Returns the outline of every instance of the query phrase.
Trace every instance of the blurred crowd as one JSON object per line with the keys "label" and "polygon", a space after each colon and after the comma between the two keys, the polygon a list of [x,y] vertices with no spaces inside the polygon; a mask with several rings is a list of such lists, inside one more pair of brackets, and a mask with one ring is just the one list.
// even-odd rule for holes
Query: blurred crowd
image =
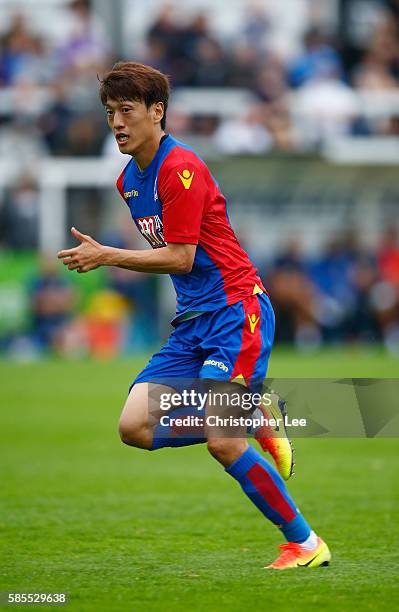
{"label": "blurred crowd", "polygon": [[[67,271],[55,255],[33,254],[28,242],[33,236],[28,233],[26,242],[21,250],[22,239],[3,252],[9,254],[4,258],[0,257],[0,352],[16,360],[30,360],[49,355],[77,358],[88,356],[107,359],[119,355],[145,352],[153,349],[159,341],[161,330],[159,283],[156,275],[143,274],[113,267],[103,268],[90,275],[81,275]],[[118,248],[139,248],[138,238],[125,223],[120,223],[120,228],[110,228],[98,237],[102,242]],[[0,234],[0,254],[4,243],[4,234]]]}
{"label": "blurred crowd", "polygon": [[[254,104],[231,117],[223,117],[218,113],[200,116],[172,108],[169,114],[169,129],[179,136],[193,133],[213,138],[215,146],[224,152],[263,153],[272,148],[291,150],[314,148],[331,135],[350,134],[399,135],[399,110],[376,116],[365,113],[359,97],[363,92],[391,94],[399,91],[399,0],[381,0],[373,5],[379,7],[368,38],[363,47],[355,47],[335,28],[323,27],[310,15],[307,29],[295,53],[288,53],[274,44],[274,23],[268,12],[267,4],[254,3],[246,5],[239,28],[233,37],[224,37],[213,27],[206,11],[182,18],[185,12],[168,3],[162,6],[147,30],[144,48],[134,59],[149,63],[170,75],[173,88],[245,88],[254,94]],[[97,74],[101,75],[117,59],[106,26],[87,0],[74,0],[65,4],[61,31],[51,40],[33,31],[24,16],[16,14],[0,39],[0,94],[10,88],[14,90],[13,112],[4,114],[4,104],[0,105],[0,153],[11,143],[23,143],[27,136],[41,152],[56,155],[95,155],[103,151],[107,130],[99,103]]]}
{"label": "blurred crowd", "polygon": [[[219,108],[206,114],[170,105],[167,128],[180,139],[198,136],[223,154],[265,154],[271,150],[294,152],[317,150],[328,138],[342,135],[399,136],[399,26],[399,0],[364,0],[374,7],[373,20],[361,42],[355,42],[334,24],[329,27],[310,15],[300,40],[288,50],[275,44],[275,24],[266,3],[247,3],[234,35],[226,36],[216,29],[207,12],[190,13],[172,4],[162,5],[145,32],[143,47],[133,56],[117,57],[109,30],[89,0],[66,0],[53,37],[42,34],[22,14],[15,13],[6,28],[0,28],[0,161],[14,158],[23,170],[22,176],[0,194],[0,252],[32,252],[38,249],[40,195],[31,162],[44,156],[118,156],[115,141],[108,131],[98,96],[98,79],[117,59],[135,59],[149,64],[169,74],[174,92],[190,87],[198,96],[203,88],[222,89]],[[294,342],[302,350],[317,348],[321,343],[350,342],[383,342],[389,351],[399,353],[399,241],[393,228],[382,234],[374,250],[361,248],[353,234],[329,240],[322,252],[310,258],[299,243],[292,239],[275,259],[259,265],[277,312],[277,338],[282,342]],[[53,262],[43,259],[35,272],[14,285],[0,282],[0,348],[10,354],[35,356],[47,353],[106,356],[151,348],[160,338],[159,279],[120,270],[107,271],[99,288],[88,293]],[[94,186],[91,200],[98,208],[89,210],[88,194],[68,193],[68,205],[94,221],[96,234],[101,240],[100,205]],[[223,115],[223,91],[245,88],[253,102],[229,115]],[[118,237],[102,236],[107,244],[126,244]],[[392,111],[380,112],[387,101]],[[359,12],[364,4],[352,2]],[[351,0],[344,0],[336,5],[349,5]]]}
{"label": "blurred crowd", "polygon": [[[276,339],[279,344],[293,344],[301,351],[316,351],[322,344],[332,345],[344,342],[356,345],[383,344],[390,353],[399,355],[399,237],[396,231],[389,227],[380,238],[380,242],[375,250],[360,248],[356,235],[351,232],[330,242],[322,252],[315,256],[306,255],[297,240],[290,240],[274,260],[265,262],[258,267],[270,294],[276,313]],[[62,266],[54,259],[42,258],[37,273],[26,278],[19,296],[15,297],[15,286],[0,285],[0,303],[3,308],[3,320],[0,329],[0,347],[11,356],[22,359],[41,356],[50,353],[71,357],[92,356],[104,358],[150,350],[157,344],[161,332],[159,278],[114,268],[107,269],[101,284],[82,301],[82,288],[77,282],[77,275],[63,274]],[[15,324],[15,312],[19,310],[18,299],[27,305],[27,316]],[[7,303],[11,309],[8,326],[4,326],[7,321]],[[6,294],[14,291],[14,300]],[[107,243],[122,244],[111,240]]]}
{"label": "blurred crowd", "polygon": [[319,347],[322,343],[333,344],[342,342],[357,343],[383,343],[390,352],[399,354],[399,242],[398,231],[389,227],[380,238],[379,243],[375,249],[366,249],[361,246],[355,233],[349,232],[344,236],[339,236],[326,245],[325,250],[316,257],[307,257],[296,240],[290,241],[265,272],[265,282],[270,292],[277,316],[277,339],[281,342],[295,343],[299,349],[311,350]]}
{"label": "blurred crowd", "polygon": [[[112,63],[111,47],[105,26],[90,9],[90,3],[85,0],[75,0],[64,7],[62,34],[53,42],[32,31],[26,18],[19,14],[15,15],[7,32],[0,39],[0,93],[12,92],[11,111],[2,103],[0,113],[0,154],[6,152],[18,159],[25,159],[39,154],[80,156],[99,155],[105,134],[104,120],[99,103],[97,74],[102,74]],[[23,150],[28,141],[29,154]]]}

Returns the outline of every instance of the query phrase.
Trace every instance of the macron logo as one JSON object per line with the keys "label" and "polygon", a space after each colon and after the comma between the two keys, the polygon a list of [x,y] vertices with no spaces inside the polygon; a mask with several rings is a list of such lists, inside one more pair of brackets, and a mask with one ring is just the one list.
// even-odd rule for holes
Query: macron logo
{"label": "macron logo", "polygon": [[204,361],[204,366],[206,365],[210,365],[215,366],[221,369],[225,372],[228,372],[228,368],[223,362],[209,359],[209,360]]}
{"label": "macron logo", "polygon": [[194,170],[191,175],[189,169],[184,169],[181,175],[178,171],[177,173],[183,185],[186,190],[190,189],[194,174]]}
{"label": "macron logo", "polygon": [[138,197],[139,195],[138,191],[134,189],[133,190],[126,192],[124,192],[124,197],[125,199],[129,199],[131,197]]}

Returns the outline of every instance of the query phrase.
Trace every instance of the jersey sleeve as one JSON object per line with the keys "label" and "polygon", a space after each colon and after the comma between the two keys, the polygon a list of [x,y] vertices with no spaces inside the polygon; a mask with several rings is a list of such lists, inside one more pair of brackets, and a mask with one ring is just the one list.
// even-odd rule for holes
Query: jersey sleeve
{"label": "jersey sleeve", "polygon": [[164,237],[166,242],[198,244],[202,219],[208,188],[205,181],[201,167],[192,161],[183,161],[171,167],[161,168],[158,177],[158,191],[162,204],[163,213]]}
{"label": "jersey sleeve", "polygon": [[124,194],[123,186],[124,180],[125,169],[124,169],[118,178],[116,182],[116,187],[118,191],[125,203],[126,205],[127,203]]}

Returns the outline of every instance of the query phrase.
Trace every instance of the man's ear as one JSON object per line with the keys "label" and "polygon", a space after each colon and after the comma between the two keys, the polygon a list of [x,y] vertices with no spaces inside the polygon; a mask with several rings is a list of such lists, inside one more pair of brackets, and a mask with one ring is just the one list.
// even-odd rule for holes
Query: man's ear
{"label": "man's ear", "polygon": [[160,123],[164,115],[164,103],[162,102],[158,102],[153,105],[153,113],[154,123]]}

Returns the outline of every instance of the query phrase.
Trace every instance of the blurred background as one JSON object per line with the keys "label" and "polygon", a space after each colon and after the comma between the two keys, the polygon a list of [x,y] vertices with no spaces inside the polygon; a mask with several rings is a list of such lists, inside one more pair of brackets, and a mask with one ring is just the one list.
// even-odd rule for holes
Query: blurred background
{"label": "blurred background", "polygon": [[268,286],[277,315],[277,341],[308,352],[335,345],[382,346],[387,353],[399,355],[399,0],[229,0],[186,0],[185,4],[153,0],[0,0],[0,353],[10,359],[28,362],[51,354],[76,358],[91,356],[102,358],[150,352],[169,334],[175,296],[168,278],[109,268],[82,275],[67,273],[55,257],[57,250],[75,244],[68,233],[71,225],[107,244],[127,248],[146,248],[114,186],[117,176],[129,158],[120,154],[108,127],[98,96],[98,78],[119,59],[132,59],[152,65],[170,75],[173,91],[166,129],[191,146],[206,160],[227,198],[232,224]]}

